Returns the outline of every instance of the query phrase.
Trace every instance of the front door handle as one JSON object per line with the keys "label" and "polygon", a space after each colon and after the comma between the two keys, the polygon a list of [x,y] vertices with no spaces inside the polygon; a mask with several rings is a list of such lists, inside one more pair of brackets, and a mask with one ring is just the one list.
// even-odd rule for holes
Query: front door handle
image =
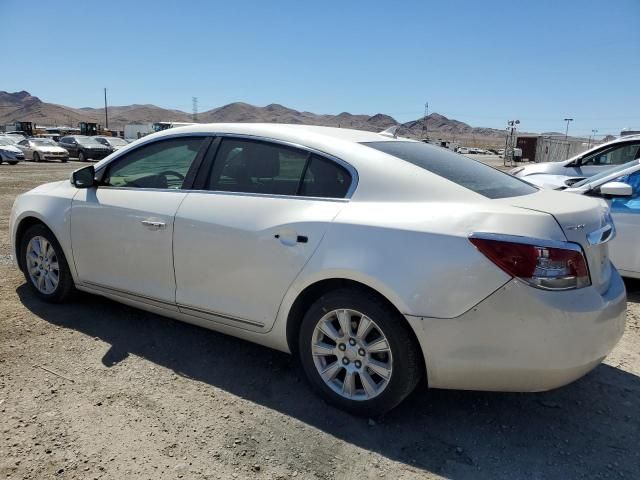
{"label": "front door handle", "polygon": [[142,220],[141,223],[146,227],[151,230],[158,230],[165,229],[166,227],[166,223],[156,220],[150,219],[146,219],[148,220]]}

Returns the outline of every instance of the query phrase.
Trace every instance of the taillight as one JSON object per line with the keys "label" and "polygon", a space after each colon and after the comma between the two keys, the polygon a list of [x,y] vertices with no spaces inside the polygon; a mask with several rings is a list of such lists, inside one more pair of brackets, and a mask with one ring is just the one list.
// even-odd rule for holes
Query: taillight
{"label": "taillight", "polygon": [[517,241],[510,237],[491,234],[473,234],[469,239],[482,253],[500,268],[510,275],[525,281],[534,287],[551,290],[565,290],[585,287],[591,284],[586,260],[579,245],[570,243],[563,243],[561,247],[556,244],[549,246],[551,242],[523,239],[516,237]]}

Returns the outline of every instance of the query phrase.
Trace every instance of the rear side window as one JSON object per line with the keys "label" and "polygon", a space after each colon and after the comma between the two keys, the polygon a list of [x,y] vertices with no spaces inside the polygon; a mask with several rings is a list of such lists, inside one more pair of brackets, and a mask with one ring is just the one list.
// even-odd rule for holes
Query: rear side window
{"label": "rear side window", "polygon": [[253,140],[226,138],[221,142],[207,186],[208,190],[294,196],[295,195],[330,198],[344,198],[349,188],[352,179],[344,168],[331,161],[302,150],[278,144]]}
{"label": "rear side window", "polygon": [[305,175],[299,194],[303,196],[333,198],[344,198],[348,192],[351,182],[351,177],[345,168],[332,161],[323,158],[316,155],[312,155],[308,166],[306,170]]}
{"label": "rear side window", "polygon": [[209,190],[249,193],[258,193],[284,195],[296,195],[298,187],[304,171],[308,156],[307,152],[279,145],[256,141],[237,139],[223,139],[219,148],[208,185]]}
{"label": "rear side window", "polygon": [[499,171],[480,162],[444,149],[420,142],[386,141],[382,142],[367,142],[362,144],[406,161],[486,197],[492,199],[520,196],[537,192],[537,188],[508,174]]}

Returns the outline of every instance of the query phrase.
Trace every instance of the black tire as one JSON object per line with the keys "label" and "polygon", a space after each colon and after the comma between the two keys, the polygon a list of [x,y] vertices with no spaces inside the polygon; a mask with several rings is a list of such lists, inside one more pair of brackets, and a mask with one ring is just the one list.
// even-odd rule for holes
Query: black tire
{"label": "black tire", "polygon": [[39,162],[41,161],[38,152],[34,152],[33,155],[33,161],[35,162]]}
{"label": "black tire", "polygon": [[[379,297],[363,290],[353,289],[344,289],[326,293],[311,306],[303,318],[300,331],[298,349],[304,371],[315,390],[330,403],[353,414],[361,416],[376,416],[386,413],[398,405],[412,392],[423,376],[423,361],[419,346],[409,326],[401,315]],[[387,339],[393,360],[391,377],[382,392],[368,399],[356,400],[346,398],[335,392],[322,378],[316,367],[311,350],[311,345],[316,325],[327,313],[339,309],[349,309],[362,313],[376,324]]]}
{"label": "black tire", "polygon": [[67,163],[68,159],[67,158],[63,158],[62,160],[61,158],[61,163]]}
{"label": "black tire", "polygon": [[[15,165],[19,162],[15,161],[9,161],[9,163],[8,161],[9,165]],[[0,162],[1,164],[1,160]]]}
{"label": "black tire", "polygon": [[85,156],[84,152],[80,151],[78,153],[78,160],[82,162],[86,162],[87,160],[86,156]]}
{"label": "black tire", "polygon": [[[42,224],[36,224],[28,228],[20,240],[20,262],[25,278],[31,289],[37,297],[47,302],[54,303],[61,303],[70,299],[74,292],[74,284],[66,258],[59,243],[53,234],[47,227]],[[58,284],[54,291],[50,293],[44,293],[39,290],[29,275],[26,258],[27,250],[28,245],[32,238],[38,236],[43,237],[50,243],[54,250],[57,261],[59,265],[59,279]]]}

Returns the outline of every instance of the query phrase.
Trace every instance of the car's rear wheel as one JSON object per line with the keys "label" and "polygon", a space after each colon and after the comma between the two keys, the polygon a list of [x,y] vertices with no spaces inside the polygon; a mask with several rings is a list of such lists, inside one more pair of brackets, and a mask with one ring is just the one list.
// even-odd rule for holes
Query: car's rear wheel
{"label": "car's rear wheel", "polygon": [[87,159],[84,153],[85,152],[79,151],[78,156],[79,161],[83,162],[87,161]]}
{"label": "car's rear wheel", "polygon": [[27,282],[37,296],[48,302],[59,303],[68,299],[74,291],[73,281],[66,258],[60,245],[51,231],[42,224],[37,224],[30,227],[22,237],[20,245],[21,246],[22,268]]}
{"label": "car's rear wheel", "polygon": [[304,369],[311,383],[327,401],[354,414],[371,416],[383,414],[398,405],[416,386],[422,375],[422,361],[416,341],[404,319],[380,298],[367,292],[353,289],[334,291],[323,295],[308,310],[302,322],[299,340],[299,352]]}
{"label": "car's rear wheel", "polygon": [[33,154],[33,158],[34,162],[40,162],[40,157],[38,153],[39,152],[34,152]]}

